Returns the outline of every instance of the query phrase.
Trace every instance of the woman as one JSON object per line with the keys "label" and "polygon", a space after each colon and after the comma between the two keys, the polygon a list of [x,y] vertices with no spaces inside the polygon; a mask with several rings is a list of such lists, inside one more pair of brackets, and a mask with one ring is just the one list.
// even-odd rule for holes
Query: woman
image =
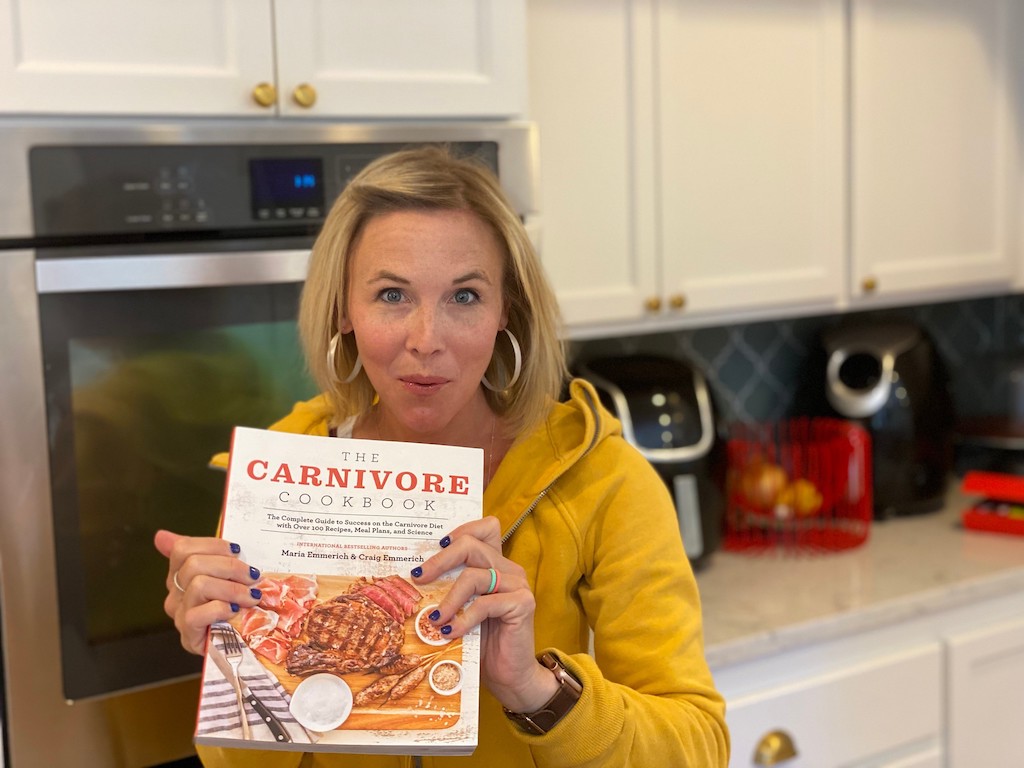
{"label": "woman", "polygon": [[[678,534],[675,511],[666,489],[646,460],[622,439],[617,421],[601,407],[588,383],[572,381],[567,403],[557,402],[566,373],[555,302],[524,229],[488,171],[434,147],[404,151],[375,161],[350,183],[332,209],[314,248],[300,312],[300,329],[311,372],[325,394],[296,408],[273,428],[291,432],[470,446],[484,449],[486,517],[446,533],[436,554],[411,570],[410,578],[426,584],[457,566],[466,566],[441,605],[435,623],[454,638],[482,624],[480,740],[472,758],[422,758],[425,766],[725,766],[729,757],[723,705],[704,660],[698,591]],[[161,530],[155,544],[169,559],[166,607],[190,652],[203,653],[208,625],[258,601],[256,564],[240,563],[226,540],[182,537]],[[412,758],[203,749],[200,754],[207,766],[411,766]]]}

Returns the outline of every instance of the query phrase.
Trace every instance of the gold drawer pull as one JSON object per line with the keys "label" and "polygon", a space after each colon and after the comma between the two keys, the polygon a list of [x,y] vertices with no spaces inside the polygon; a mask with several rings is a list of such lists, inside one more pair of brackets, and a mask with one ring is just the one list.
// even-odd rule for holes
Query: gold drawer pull
{"label": "gold drawer pull", "polygon": [[797,751],[790,735],[781,729],[767,733],[763,736],[757,746],[753,758],[754,764],[760,766],[774,766],[789,760],[797,756]]}

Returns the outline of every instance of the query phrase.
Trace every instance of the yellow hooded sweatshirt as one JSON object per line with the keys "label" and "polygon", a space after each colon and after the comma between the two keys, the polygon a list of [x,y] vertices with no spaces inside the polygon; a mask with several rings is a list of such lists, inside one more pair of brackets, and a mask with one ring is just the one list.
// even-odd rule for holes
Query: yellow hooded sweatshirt
{"label": "yellow hooded sweatshirt", "polygon": [[[499,518],[505,538],[504,555],[523,566],[536,598],[535,639],[537,652],[553,651],[584,688],[580,701],[549,733],[539,736],[525,733],[505,717],[499,703],[482,688],[479,743],[472,756],[380,756],[198,748],[207,768],[235,767],[258,768],[515,768],[627,768],[712,768],[728,764],[729,742],[722,698],[715,688],[703,654],[702,624],[697,586],[681,542],[673,503],[665,486],[646,459],[622,438],[619,422],[602,406],[589,383],[577,380],[570,385],[570,401],[554,405],[546,421],[514,443],[484,494],[484,513]],[[272,429],[327,436],[331,414],[324,397],[301,403]]]}

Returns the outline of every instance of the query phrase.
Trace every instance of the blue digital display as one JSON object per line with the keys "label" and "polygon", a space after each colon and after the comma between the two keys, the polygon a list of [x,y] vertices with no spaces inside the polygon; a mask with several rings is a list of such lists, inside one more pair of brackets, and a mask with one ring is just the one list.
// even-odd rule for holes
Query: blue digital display
{"label": "blue digital display", "polygon": [[324,200],[322,160],[318,158],[256,158],[249,161],[253,217],[260,220],[305,219],[322,217]]}

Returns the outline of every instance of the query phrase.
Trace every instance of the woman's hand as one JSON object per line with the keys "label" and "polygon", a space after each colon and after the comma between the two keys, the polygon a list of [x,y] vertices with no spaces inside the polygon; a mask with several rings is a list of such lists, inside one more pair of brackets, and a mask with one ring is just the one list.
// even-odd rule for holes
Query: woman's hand
{"label": "woman's hand", "polygon": [[156,549],[170,561],[166,583],[168,594],[164,602],[164,610],[173,620],[181,636],[182,646],[191,653],[202,654],[205,650],[208,626],[217,621],[228,619],[241,608],[256,605],[261,597],[260,591],[252,586],[259,578],[259,571],[237,559],[237,546],[219,538],[205,537],[187,537],[161,529],[153,536]]}
{"label": "woman's hand", "polygon": [[[413,570],[412,575],[416,583],[428,583],[460,565],[466,566],[438,607],[439,616],[434,622],[450,637],[460,637],[480,624],[482,628],[481,666],[484,683],[495,697],[508,709],[519,712],[534,712],[551,699],[557,688],[555,678],[535,659],[534,628],[535,599],[522,568],[502,555],[500,525],[496,517],[486,517],[458,527],[441,541],[442,550]],[[493,593],[488,592],[492,582],[491,568],[496,571],[496,587]]]}

